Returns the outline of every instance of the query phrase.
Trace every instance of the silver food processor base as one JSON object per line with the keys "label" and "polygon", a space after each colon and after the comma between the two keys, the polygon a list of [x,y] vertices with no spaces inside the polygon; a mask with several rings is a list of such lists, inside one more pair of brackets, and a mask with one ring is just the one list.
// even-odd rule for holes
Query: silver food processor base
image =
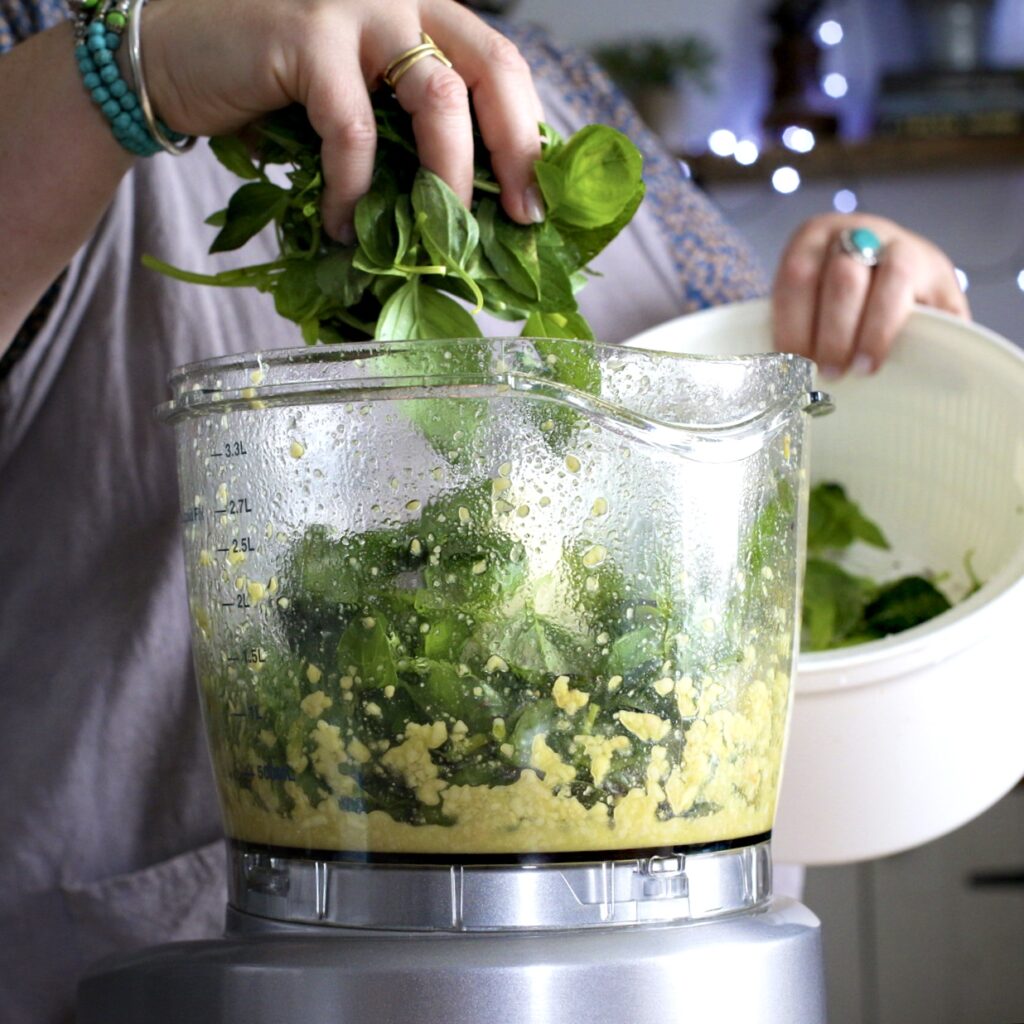
{"label": "silver food processor base", "polygon": [[[394,868],[286,858],[235,848],[226,935],[223,939],[169,944],[101,963],[80,985],[77,1024],[208,1024],[619,1024],[826,1024],[820,924],[812,913],[794,900],[771,896],[768,842],[737,850],[576,865]],[[331,888],[353,893],[360,887],[389,892],[390,926],[366,927],[367,902],[358,910],[361,927],[345,922],[346,901],[333,902]],[[450,885],[445,900],[422,897],[444,881]],[[403,927],[396,908],[417,890]],[[561,889],[571,897],[554,913],[550,899]],[[277,896],[267,899],[268,878]],[[471,913],[452,916],[453,905]]]}

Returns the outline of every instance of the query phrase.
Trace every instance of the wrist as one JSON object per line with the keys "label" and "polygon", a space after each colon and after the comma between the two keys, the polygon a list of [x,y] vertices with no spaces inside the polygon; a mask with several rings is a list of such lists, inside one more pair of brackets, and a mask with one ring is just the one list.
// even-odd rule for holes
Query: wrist
{"label": "wrist", "polygon": [[194,145],[197,138],[173,131],[156,115],[148,89],[142,59],[141,29],[142,13],[148,0],[117,0],[125,5],[129,12],[128,28],[128,51],[133,80],[137,89],[139,103],[144,121],[150,135],[158,148],[175,155],[182,155]]}
{"label": "wrist", "polygon": [[[169,74],[170,65],[166,57],[168,50],[168,29],[172,28],[175,15],[173,2],[142,3],[135,8],[136,17],[141,19],[138,26],[141,48],[141,68],[153,113],[173,132],[185,132],[182,122],[186,119],[179,108],[178,93]],[[128,47],[125,47],[124,59],[128,60]]]}

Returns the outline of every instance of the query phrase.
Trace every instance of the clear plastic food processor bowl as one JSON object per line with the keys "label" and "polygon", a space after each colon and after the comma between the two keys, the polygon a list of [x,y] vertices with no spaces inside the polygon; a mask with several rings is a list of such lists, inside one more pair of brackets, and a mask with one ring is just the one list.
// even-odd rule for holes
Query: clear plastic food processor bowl
{"label": "clear plastic food processor bowl", "polygon": [[271,352],[191,364],[173,376],[173,398],[160,412],[175,428],[195,663],[227,835],[247,849],[427,863],[467,856],[508,862],[539,855],[594,861],[642,851],[727,849],[764,840],[772,828],[789,704],[806,499],[804,414],[828,403],[810,390],[811,364],[783,354],[711,360],[571,341],[476,340],[381,343]]}

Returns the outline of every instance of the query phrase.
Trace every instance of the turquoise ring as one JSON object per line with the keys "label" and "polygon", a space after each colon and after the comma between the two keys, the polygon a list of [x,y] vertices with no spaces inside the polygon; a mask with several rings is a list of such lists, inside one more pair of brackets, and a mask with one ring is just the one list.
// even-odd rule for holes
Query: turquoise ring
{"label": "turquoise ring", "polygon": [[885,245],[873,230],[864,227],[844,228],[839,235],[840,250],[862,265],[871,268],[878,264],[884,252]]}

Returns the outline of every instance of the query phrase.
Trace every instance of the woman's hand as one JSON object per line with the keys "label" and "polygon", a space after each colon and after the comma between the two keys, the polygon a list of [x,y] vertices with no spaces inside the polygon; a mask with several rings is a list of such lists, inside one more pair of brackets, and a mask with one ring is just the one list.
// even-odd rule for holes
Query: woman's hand
{"label": "woman's hand", "polygon": [[473,153],[469,95],[502,192],[502,203],[511,218],[523,223],[543,219],[540,197],[532,178],[532,163],[539,155],[538,123],[543,115],[528,66],[512,42],[451,0],[163,0],[145,7],[142,24],[143,66],[154,110],[172,130],[210,136],[237,131],[261,115],[295,102],[303,105],[323,142],[325,226],[334,237],[350,241],[354,204],[370,187],[376,141],[375,122],[369,93],[381,84],[382,74],[391,61],[420,42],[425,31],[454,64],[451,70],[433,56],[418,61],[398,80],[395,90],[398,101],[411,115],[421,163],[442,177],[468,205],[472,189]]}
{"label": "woman's hand", "polygon": [[[935,244],[887,219],[871,215],[822,214],[807,221],[794,233],[782,254],[774,282],[772,298],[776,348],[813,358],[825,378],[849,371],[865,374],[875,371],[888,355],[894,340],[916,301],[968,319],[969,307],[950,260]],[[842,229],[869,228],[881,241],[884,247],[876,267],[864,266],[842,250],[838,240]]]}

